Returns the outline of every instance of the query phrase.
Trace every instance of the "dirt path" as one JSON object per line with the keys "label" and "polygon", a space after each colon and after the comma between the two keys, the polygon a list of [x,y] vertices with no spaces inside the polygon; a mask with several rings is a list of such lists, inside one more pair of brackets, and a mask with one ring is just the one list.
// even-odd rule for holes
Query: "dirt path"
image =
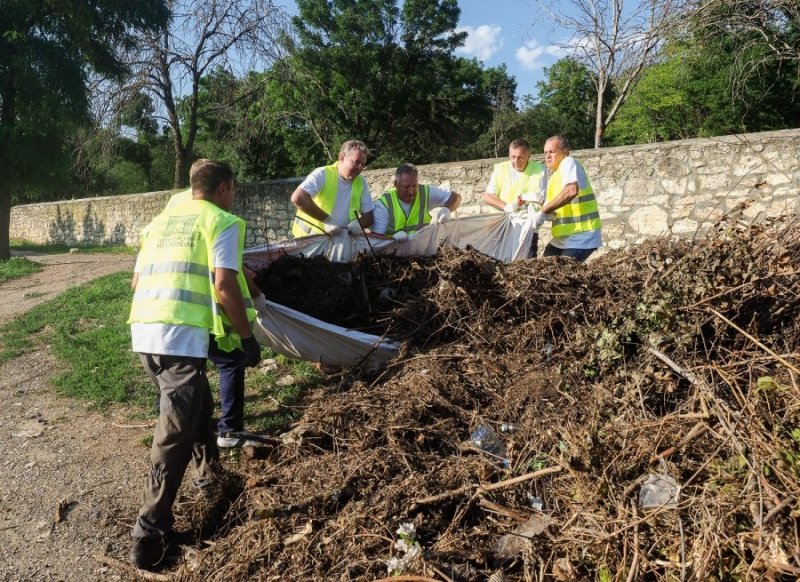
{"label": "dirt path", "polygon": [[[141,443],[151,427],[126,420],[121,413],[102,415],[90,411],[81,403],[56,396],[48,382],[58,371],[58,362],[46,348],[20,357],[0,366],[0,445],[4,454],[0,463],[0,581],[52,581],[75,582],[129,580],[134,578],[118,569],[102,564],[95,556],[108,555],[125,560],[130,547],[129,533],[136,510],[147,465],[148,449]],[[133,270],[133,255],[75,254],[29,256],[46,266],[41,272],[0,285],[0,322],[4,322],[74,285],[120,270]]]}

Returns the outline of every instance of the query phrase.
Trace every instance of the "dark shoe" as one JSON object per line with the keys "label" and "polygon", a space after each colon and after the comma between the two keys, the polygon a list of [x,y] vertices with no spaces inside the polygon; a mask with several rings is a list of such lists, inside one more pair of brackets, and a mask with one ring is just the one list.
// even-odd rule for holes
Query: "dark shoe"
{"label": "dark shoe", "polygon": [[155,567],[164,559],[167,549],[166,541],[162,538],[156,537],[149,537],[145,538],[136,538],[130,556],[130,561],[133,566],[140,569],[149,570]]}
{"label": "dark shoe", "polygon": [[217,439],[217,446],[222,449],[227,448],[256,447],[266,446],[268,441],[258,435],[245,431],[240,431],[220,434]]}

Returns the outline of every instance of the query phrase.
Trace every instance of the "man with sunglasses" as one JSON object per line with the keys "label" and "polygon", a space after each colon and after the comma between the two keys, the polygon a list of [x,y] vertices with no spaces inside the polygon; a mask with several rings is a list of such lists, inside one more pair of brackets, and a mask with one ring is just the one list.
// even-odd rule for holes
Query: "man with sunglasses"
{"label": "man with sunglasses", "polygon": [[371,196],[367,185],[361,173],[366,165],[368,152],[366,145],[359,140],[349,140],[342,144],[337,161],[330,165],[317,168],[295,189],[291,196],[291,200],[298,210],[292,226],[292,236],[297,237],[319,234],[337,235],[345,228],[353,235],[361,234],[362,228],[369,227],[373,221],[373,214]]}

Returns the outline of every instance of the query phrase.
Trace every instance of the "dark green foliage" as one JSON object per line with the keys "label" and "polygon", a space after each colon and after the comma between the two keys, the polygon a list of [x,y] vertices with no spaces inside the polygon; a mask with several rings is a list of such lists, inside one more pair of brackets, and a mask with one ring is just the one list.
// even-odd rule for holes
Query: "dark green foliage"
{"label": "dark green foliage", "polygon": [[[521,116],[523,132],[532,144],[543,145],[546,139],[555,134],[566,135],[572,148],[577,149],[592,147],[594,142],[596,101],[596,90],[589,70],[582,64],[570,57],[565,57],[545,69],[546,80],[537,83],[538,99],[535,103],[528,102]],[[611,99],[607,98],[603,102],[610,103]]]}
{"label": "dark green foliage", "polygon": [[[672,44],[665,52],[665,59],[647,70],[607,133],[609,144],[617,145],[762,131],[794,127],[800,116],[800,104],[795,83],[800,69],[797,63],[781,62],[763,46],[749,46],[744,49],[731,38],[720,37]],[[769,76],[755,67],[743,78],[741,68],[744,62],[772,62]]]}
{"label": "dark green foliage", "polygon": [[119,77],[125,71],[115,56],[117,47],[131,46],[131,30],[145,28],[156,29],[165,23],[168,14],[164,0],[140,0],[136,2],[119,2],[115,0],[97,0],[90,3],[79,0],[1,0],[0,5],[0,173],[4,176],[5,186],[0,195],[0,259],[9,257],[8,220],[11,204],[35,196],[45,188],[57,190],[68,174],[69,154],[65,147],[65,138],[68,132],[87,118],[88,101],[86,84],[89,70],[112,77]]}
{"label": "dark green foliage", "polygon": [[454,33],[460,12],[454,0],[413,0],[404,2],[400,10],[395,0],[299,0],[300,15],[293,20],[297,38],[287,42],[293,55],[274,66],[276,101],[297,127],[306,133],[305,146],[311,149],[304,158],[304,169],[333,159],[342,141],[352,138],[364,139],[373,152],[372,164],[390,166],[401,161],[426,162],[454,160],[487,129],[492,119],[492,108],[482,68],[476,61],[454,57],[452,53],[463,41],[463,34]]}

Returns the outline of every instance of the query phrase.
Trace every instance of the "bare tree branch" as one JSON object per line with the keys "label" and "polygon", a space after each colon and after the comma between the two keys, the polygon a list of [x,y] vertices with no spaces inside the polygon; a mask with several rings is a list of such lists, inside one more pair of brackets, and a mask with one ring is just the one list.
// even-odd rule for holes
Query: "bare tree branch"
{"label": "bare tree branch", "polygon": [[[627,99],[645,67],[657,57],[659,49],[672,24],[673,0],[643,0],[637,4],[631,2],[626,6],[624,0],[570,0],[571,9],[563,8],[563,2],[556,3],[546,9],[555,23],[573,32],[569,40],[556,43],[571,53],[591,71],[596,91],[595,147],[601,147],[605,131]],[[609,107],[604,101],[613,82],[615,92],[613,100]]]}
{"label": "bare tree branch", "polygon": [[286,14],[270,0],[169,0],[172,18],[168,31],[161,34],[141,35],[139,49],[124,56],[132,73],[127,82],[116,91],[120,94],[134,95],[142,92],[150,95],[157,103],[156,117],[170,126],[176,158],[174,177],[175,188],[185,185],[201,112],[199,108],[199,92],[202,78],[217,67],[241,77],[249,71],[269,67],[278,55],[278,39],[286,24]]}

